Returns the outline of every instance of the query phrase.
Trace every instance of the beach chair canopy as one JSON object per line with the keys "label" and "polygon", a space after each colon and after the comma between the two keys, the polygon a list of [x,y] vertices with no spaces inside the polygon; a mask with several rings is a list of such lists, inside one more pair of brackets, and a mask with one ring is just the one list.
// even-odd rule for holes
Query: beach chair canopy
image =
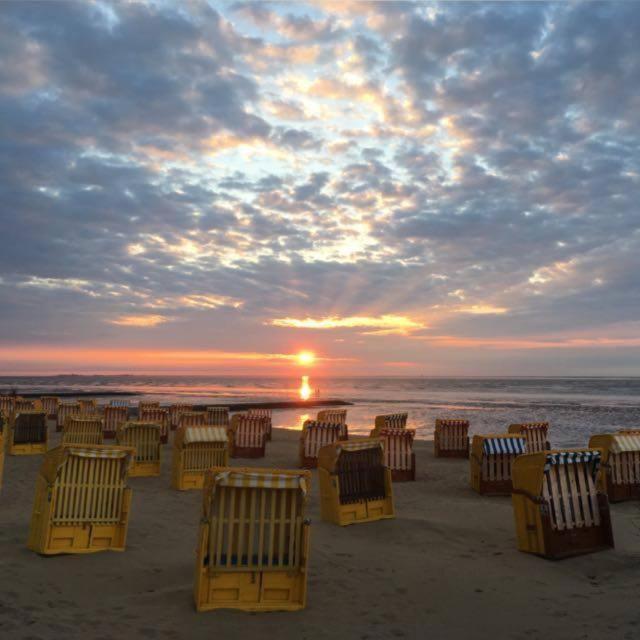
{"label": "beach chair canopy", "polygon": [[636,433],[624,433],[612,434],[612,439],[610,451],[615,454],[640,451],[640,432]]}
{"label": "beach chair canopy", "polygon": [[483,439],[483,451],[485,455],[494,455],[503,454],[520,455],[526,452],[526,441],[524,437],[498,437],[490,436]]}
{"label": "beach chair canopy", "polygon": [[57,447],[48,451],[43,462],[40,473],[47,481],[51,486],[67,464],[75,459],[100,459],[109,460],[113,459],[122,460],[123,464],[119,468],[119,473],[125,476],[133,458],[135,452],[133,448],[116,446],[102,445],[97,445],[89,447],[85,446],[71,444]]}
{"label": "beach chair canopy", "polygon": [[343,452],[354,452],[371,450],[377,452],[376,458],[383,464],[383,442],[378,438],[364,438],[359,440],[346,441],[342,441],[325,446],[320,449],[318,456],[319,461],[318,465],[332,473],[336,472],[340,457]]}
{"label": "beach chair canopy", "polygon": [[193,427],[183,427],[177,430],[175,436],[174,444],[178,447],[189,444],[196,443],[215,442],[226,443],[228,439],[227,431],[224,427],[208,426],[197,426]]}

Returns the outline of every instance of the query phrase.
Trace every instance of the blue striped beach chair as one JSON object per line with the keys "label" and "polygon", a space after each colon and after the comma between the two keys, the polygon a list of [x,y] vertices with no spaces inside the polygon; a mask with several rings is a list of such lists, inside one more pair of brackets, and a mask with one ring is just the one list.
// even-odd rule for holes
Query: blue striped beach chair
{"label": "blue striped beach chair", "polygon": [[490,435],[474,435],[472,443],[470,457],[470,474],[471,486],[479,493],[485,495],[510,495],[512,487],[511,478],[511,466],[516,457],[526,452],[526,439],[522,436],[506,434],[492,434]]}

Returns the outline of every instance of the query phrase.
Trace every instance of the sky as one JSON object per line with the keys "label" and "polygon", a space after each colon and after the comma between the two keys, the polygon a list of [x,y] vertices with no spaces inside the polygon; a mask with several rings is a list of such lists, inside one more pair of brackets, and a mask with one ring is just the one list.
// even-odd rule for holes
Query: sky
{"label": "sky", "polygon": [[[319,2],[304,3],[4,2],[0,4],[0,373],[127,372],[286,374],[309,371],[317,375],[640,375],[640,2],[491,3]],[[302,350],[316,355],[313,365],[296,357]]]}

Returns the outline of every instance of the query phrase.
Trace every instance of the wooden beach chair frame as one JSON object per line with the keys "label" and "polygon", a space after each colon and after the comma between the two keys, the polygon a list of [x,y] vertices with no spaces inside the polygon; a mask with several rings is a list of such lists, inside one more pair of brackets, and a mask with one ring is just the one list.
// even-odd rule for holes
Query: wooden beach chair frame
{"label": "wooden beach chair frame", "polygon": [[47,419],[56,419],[58,410],[59,400],[58,396],[41,396],[40,400],[42,409],[47,415]]}
{"label": "wooden beach chair frame", "polygon": [[318,454],[321,447],[340,441],[341,427],[340,423],[326,423],[310,420],[306,420],[303,425],[299,443],[299,467],[307,469],[313,469],[318,467]]}
{"label": "wooden beach chair frame", "polygon": [[138,420],[142,412],[148,409],[160,409],[160,401],[138,401]]}
{"label": "wooden beach chair frame", "polygon": [[224,467],[209,470],[206,475],[196,557],[194,595],[196,610],[233,609],[258,612],[265,611],[296,611],[306,607],[310,525],[305,515],[310,476],[308,471]]}
{"label": "wooden beach chair frame", "polygon": [[169,435],[169,413],[167,409],[159,407],[150,407],[139,410],[138,417],[138,422],[151,422],[159,424],[161,428],[160,438],[161,444],[167,444]]}
{"label": "wooden beach chair frame", "polygon": [[61,442],[62,445],[74,445],[87,446],[102,445],[104,442],[104,431],[102,418],[83,415],[66,417]]}
{"label": "wooden beach chair frame", "polygon": [[527,452],[531,453],[547,451],[551,449],[548,439],[549,422],[532,422],[526,423],[511,424],[508,428],[508,433],[513,434],[519,434],[525,436],[527,443]]}
{"label": "wooden beach chair frame", "polygon": [[77,401],[80,406],[80,411],[81,415],[88,416],[92,416],[98,414],[98,408],[97,401],[92,398],[79,398]]}
{"label": "wooden beach chair frame", "polygon": [[271,442],[272,438],[272,409],[268,408],[249,408],[246,413],[247,417],[252,418],[261,418],[268,419],[266,435],[266,440]]}
{"label": "wooden beach chair frame", "polygon": [[171,431],[174,431],[178,428],[179,424],[180,415],[185,412],[193,412],[193,405],[186,403],[174,403],[168,407],[169,417],[169,426]]}
{"label": "wooden beach chair frame", "polygon": [[110,405],[104,407],[103,425],[104,439],[115,439],[118,427],[128,420],[129,412],[128,406],[120,405]]}
{"label": "wooden beach chair frame", "polygon": [[[13,456],[30,455],[41,455],[46,453],[48,448],[48,429],[46,413],[42,411],[17,411],[9,418],[9,428],[7,437],[8,445],[8,454]],[[41,419],[42,423],[39,427],[31,427],[31,430],[40,429],[40,437],[32,439],[16,442],[16,430],[22,427],[21,422],[37,415]]]}
{"label": "wooden beach chair frame", "polygon": [[318,411],[316,420],[319,422],[335,424],[339,424],[341,427],[340,436],[339,440],[348,440],[349,436],[348,427],[346,420],[347,416],[347,409],[324,409]]}
{"label": "wooden beach chair frame", "polygon": [[434,439],[434,457],[463,458],[468,458],[469,454],[470,446],[468,434],[470,424],[468,420],[458,419],[442,419],[438,418],[435,422]]}
{"label": "wooden beach chair frame", "polygon": [[61,401],[58,405],[58,411],[56,417],[56,432],[62,432],[63,430],[65,421],[67,416],[81,416],[81,405],[75,401]]}
{"label": "wooden beach chair frame", "polygon": [[161,469],[161,456],[162,446],[161,439],[162,427],[158,422],[134,421],[127,421],[119,426],[116,437],[118,446],[133,448],[135,452],[129,470],[129,477],[156,477],[160,475]]}
{"label": "wooden beach chair frame", "polygon": [[370,433],[370,437],[378,437],[380,432],[384,428],[406,428],[408,417],[408,412],[399,412],[399,413],[379,415],[375,416],[374,427]]}
{"label": "wooden beach chair frame", "polygon": [[597,490],[597,478],[602,452],[598,449],[573,449],[525,454],[518,457],[513,465],[513,488],[512,499],[519,550],[539,555],[552,560],[607,549],[614,546],[608,497]]}
{"label": "wooden beach chair frame", "polygon": [[634,500],[640,500],[640,430],[624,430],[611,434],[600,434],[592,436],[589,441],[589,447],[601,449],[602,455],[601,471],[598,477],[598,488],[608,496],[609,502],[613,503]]}
{"label": "wooden beach chair frame", "polygon": [[509,496],[512,490],[511,467],[516,457],[526,452],[526,440],[524,436],[509,434],[488,434],[486,435],[474,435],[472,442],[470,456],[470,479],[472,488],[482,495],[497,496]]}
{"label": "wooden beach chair frame", "polygon": [[392,428],[382,428],[379,437],[382,439],[385,459],[385,465],[391,470],[391,477],[393,482],[402,482],[415,481],[416,477],[416,471],[415,454],[413,451],[413,442],[415,438],[416,431],[412,429],[400,428],[396,429]]}
{"label": "wooden beach chair frame", "polygon": [[226,467],[229,463],[229,443],[227,430],[222,427],[206,425],[197,427],[180,427],[175,433],[173,444],[172,473],[172,487],[177,490],[182,490],[202,489],[207,470],[216,467]]}
{"label": "wooden beach chair frame", "polygon": [[269,417],[263,416],[250,416],[245,413],[237,413],[232,416],[230,426],[228,430],[229,438],[230,456],[233,458],[242,458],[255,459],[264,457],[266,452],[266,443],[269,426],[271,422]]}
{"label": "wooden beach chair frame", "polygon": [[223,406],[206,406],[206,423],[211,426],[219,426],[228,428],[230,423],[230,416],[229,407]]}

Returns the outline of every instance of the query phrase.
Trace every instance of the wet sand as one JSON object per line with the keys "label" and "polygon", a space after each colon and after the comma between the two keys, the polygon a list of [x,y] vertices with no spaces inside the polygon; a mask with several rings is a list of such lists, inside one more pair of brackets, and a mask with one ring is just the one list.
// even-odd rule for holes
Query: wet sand
{"label": "wet sand", "polygon": [[[320,521],[316,472],[307,511],[313,523],[307,609],[301,612],[255,614],[227,611],[196,614],[192,596],[196,535],[200,514],[201,492],[179,492],[169,489],[170,447],[166,447],[161,478],[130,478],[134,493],[126,552],[43,558],[25,549],[39,457],[7,457],[0,507],[0,639],[150,639],[275,638],[279,640],[411,638],[538,639],[640,639],[640,504],[630,503],[611,506],[616,550],[554,562],[517,552],[510,498],[482,498],[469,489],[467,461],[434,459],[431,442],[416,442],[417,482],[394,485],[397,519],[342,528]],[[233,466],[297,467],[297,432],[276,429],[265,459],[256,461],[233,460]]]}

